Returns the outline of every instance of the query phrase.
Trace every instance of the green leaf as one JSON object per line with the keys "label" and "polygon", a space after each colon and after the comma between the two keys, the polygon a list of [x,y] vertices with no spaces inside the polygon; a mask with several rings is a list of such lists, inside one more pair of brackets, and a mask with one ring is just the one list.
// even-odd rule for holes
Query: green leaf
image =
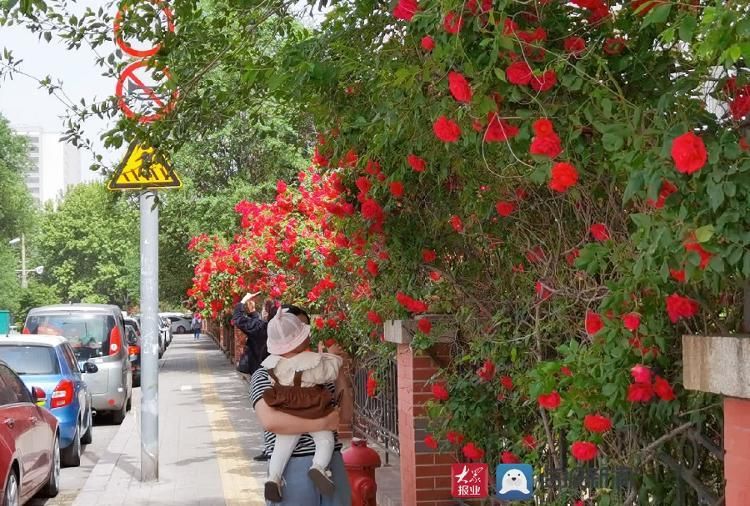
{"label": "green leaf", "polygon": [[706,225],[697,229],[696,229],[694,233],[697,241],[700,243],[705,243],[709,241],[713,237],[714,233],[714,229],[713,225]]}
{"label": "green leaf", "polygon": [[711,208],[715,211],[723,204],[724,200],[724,192],[721,185],[717,184],[710,180],[707,186],[707,191]]}
{"label": "green leaf", "polygon": [[619,151],[623,147],[624,143],[624,139],[620,136],[612,133],[607,133],[602,136],[602,144],[605,150],[611,152]]}
{"label": "green leaf", "polygon": [[683,18],[679,28],[679,36],[682,41],[686,42],[690,42],[693,37],[694,31],[697,25],[697,21],[695,17],[688,15]]}
{"label": "green leaf", "polygon": [[623,194],[623,202],[625,203],[629,202],[632,198],[641,188],[643,184],[643,171],[637,171],[632,173],[629,179],[626,187]]}
{"label": "green leaf", "polygon": [[668,18],[671,11],[672,6],[671,2],[667,4],[660,5],[652,10],[645,16],[644,21],[640,29],[642,29],[652,24],[656,25],[665,23]]}

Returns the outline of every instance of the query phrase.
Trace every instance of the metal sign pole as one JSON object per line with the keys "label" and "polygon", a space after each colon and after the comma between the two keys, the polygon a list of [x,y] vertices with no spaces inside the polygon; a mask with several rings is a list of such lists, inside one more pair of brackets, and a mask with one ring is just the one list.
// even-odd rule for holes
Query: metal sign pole
{"label": "metal sign pole", "polygon": [[158,300],[158,208],[155,203],[156,191],[146,191],[140,194],[140,247],[141,273],[140,284],[141,306],[142,340],[141,375],[141,478],[143,482],[158,480],[158,453],[159,449],[158,438],[159,421],[158,408],[158,353],[159,349]]}

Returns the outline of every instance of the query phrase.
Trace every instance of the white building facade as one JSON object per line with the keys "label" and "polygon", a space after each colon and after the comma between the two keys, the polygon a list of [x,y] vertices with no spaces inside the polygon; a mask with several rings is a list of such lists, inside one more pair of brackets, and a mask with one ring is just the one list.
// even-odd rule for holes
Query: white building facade
{"label": "white building facade", "polygon": [[27,139],[31,167],[25,178],[25,182],[37,205],[42,205],[50,200],[54,203],[60,200],[69,187],[81,183],[81,159],[79,150],[73,146],[60,141],[61,134],[57,132],[46,132],[37,128],[16,128],[16,133],[23,136]]}

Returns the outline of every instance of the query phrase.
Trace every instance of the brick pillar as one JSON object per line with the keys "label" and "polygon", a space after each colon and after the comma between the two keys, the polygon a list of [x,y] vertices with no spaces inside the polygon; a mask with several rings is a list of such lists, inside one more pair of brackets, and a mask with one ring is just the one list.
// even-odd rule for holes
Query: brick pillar
{"label": "brick pillar", "polygon": [[[441,453],[427,447],[424,443],[427,424],[423,403],[432,398],[431,389],[427,381],[438,369],[438,365],[427,355],[416,356],[408,344],[397,344],[398,407],[401,486],[401,503],[406,506],[448,506],[456,503],[451,499],[450,482],[450,464],[457,461],[452,453]],[[449,359],[449,351],[446,344],[438,344],[433,349],[438,358]]]}
{"label": "brick pillar", "polygon": [[724,461],[726,486],[725,491],[726,506],[745,506],[750,496],[750,400],[728,397],[724,398],[724,442],[725,454]]}

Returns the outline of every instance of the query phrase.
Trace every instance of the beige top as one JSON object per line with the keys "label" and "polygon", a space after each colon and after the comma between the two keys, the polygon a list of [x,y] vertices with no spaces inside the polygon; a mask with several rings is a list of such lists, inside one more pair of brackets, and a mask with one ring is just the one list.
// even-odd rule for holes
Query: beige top
{"label": "beige top", "polygon": [[270,355],[260,364],[267,369],[273,369],[274,373],[282,385],[288,386],[292,385],[295,372],[302,371],[301,382],[303,387],[310,387],[336,381],[340,367],[343,362],[342,358],[334,354],[305,351],[288,358],[277,355]]}

